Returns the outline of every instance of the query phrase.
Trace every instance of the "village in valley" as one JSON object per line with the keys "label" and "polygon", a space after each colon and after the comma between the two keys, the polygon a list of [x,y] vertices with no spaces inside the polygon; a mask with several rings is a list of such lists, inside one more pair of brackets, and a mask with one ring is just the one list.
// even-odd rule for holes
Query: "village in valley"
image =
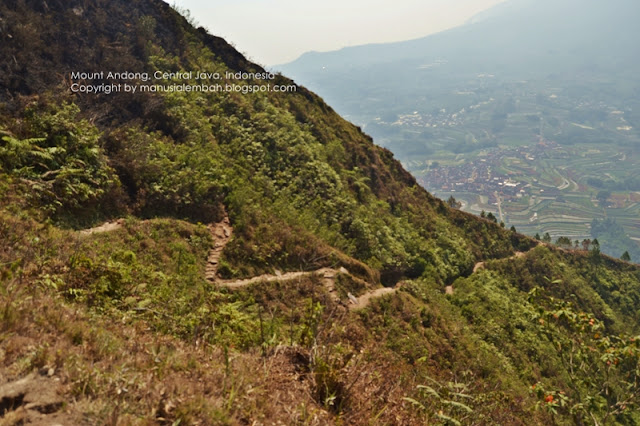
{"label": "village in valley", "polygon": [[615,153],[582,146],[564,147],[553,141],[541,139],[528,145],[490,148],[471,155],[457,154],[452,160],[429,161],[417,175],[419,183],[442,199],[453,197],[459,202],[461,209],[476,214],[491,213],[508,227],[514,226],[518,231],[532,235],[549,233],[554,240],[563,237],[581,241],[592,237],[591,224],[593,219],[612,218],[629,232],[631,239],[639,242],[640,192],[604,191],[590,185],[592,174],[611,174],[629,168],[629,157],[623,153]]}
{"label": "village in valley", "polygon": [[[515,173],[510,171],[504,172],[502,166],[503,159],[507,157],[520,160],[524,164],[533,163],[536,158],[548,154],[549,150],[561,151],[559,145],[553,142],[541,142],[533,146],[525,146],[508,149],[501,149],[495,148],[487,151],[486,155],[467,161],[460,165],[456,166],[441,167],[436,163],[432,165],[420,180],[424,186],[434,191],[443,193],[468,192],[488,195],[489,200],[488,204],[497,206],[498,202],[495,195],[499,194],[503,201],[509,201],[532,194],[532,184],[525,181],[518,181]],[[531,165],[531,169],[535,168]]]}

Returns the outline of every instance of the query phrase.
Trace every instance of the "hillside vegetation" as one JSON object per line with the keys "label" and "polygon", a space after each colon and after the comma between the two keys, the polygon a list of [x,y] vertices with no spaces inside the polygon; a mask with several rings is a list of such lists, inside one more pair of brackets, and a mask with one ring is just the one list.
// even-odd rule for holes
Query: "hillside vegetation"
{"label": "hillside vegetation", "polygon": [[[639,343],[634,337],[640,315],[640,269],[592,251],[566,252],[449,207],[423,190],[391,155],[302,86],[292,93],[152,93],[72,94],[70,72],[261,71],[222,40],[196,28],[161,0],[75,0],[67,2],[6,1],[0,7],[0,362],[0,416],[6,425],[45,421],[67,424],[571,424],[634,424],[640,421]],[[271,278],[245,285],[229,285],[256,276]],[[210,231],[228,220],[224,237]],[[208,275],[213,251],[217,277]],[[291,85],[292,81],[277,75],[275,83]]]}

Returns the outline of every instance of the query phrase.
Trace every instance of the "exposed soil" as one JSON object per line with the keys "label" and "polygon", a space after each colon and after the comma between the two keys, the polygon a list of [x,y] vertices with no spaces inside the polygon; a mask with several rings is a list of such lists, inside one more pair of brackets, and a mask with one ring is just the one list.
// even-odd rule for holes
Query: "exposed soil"
{"label": "exposed soil", "polygon": [[[516,253],[512,256],[506,258],[498,259],[496,260],[506,260],[511,259],[520,258],[526,255],[526,253],[524,252],[514,252]],[[485,265],[485,262],[479,262],[474,265],[473,272],[474,273],[482,269],[484,269]]]}
{"label": "exposed soil", "polygon": [[214,224],[209,225],[209,227],[211,234],[214,239],[214,245],[209,254],[207,261],[205,277],[210,281],[217,281],[220,279],[217,275],[218,267],[221,255],[224,248],[231,238],[233,231],[228,215],[226,213],[222,221]]}
{"label": "exposed soil", "polygon": [[[235,289],[262,282],[290,281],[313,275],[319,275],[324,286],[332,298],[334,302],[341,302],[335,284],[336,276],[340,273],[348,275],[354,280],[361,281],[361,279],[352,275],[343,266],[338,270],[331,268],[323,268],[312,271],[299,271],[283,273],[278,271],[274,274],[265,274],[241,280],[223,280],[216,274],[220,258],[226,244],[230,241],[233,231],[228,216],[225,216],[221,222],[208,226],[214,239],[214,246],[211,250],[207,261],[206,274],[207,279],[227,288]],[[392,288],[382,288],[370,291],[356,298],[349,293],[349,309],[360,309],[369,305],[370,299],[395,292],[399,287]]]}
{"label": "exposed soil", "polygon": [[479,262],[475,264],[473,269],[473,273],[475,273],[480,270],[483,269],[484,269],[485,262]]}
{"label": "exposed soil", "polygon": [[355,301],[350,298],[351,302],[349,309],[353,310],[362,309],[368,306],[372,299],[380,297],[389,294],[393,294],[401,288],[400,284],[392,288],[390,287],[385,287],[370,291],[358,297]]}
{"label": "exposed soil", "polygon": [[[270,274],[266,274],[242,280],[223,280],[217,281],[219,285],[229,288],[241,288],[253,284],[264,282],[272,282],[277,281],[281,282],[294,280],[314,275],[319,275],[324,286],[331,296],[334,302],[341,302],[335,285],[335,281],[338,274],[343,274],[348,275],[355,280],[362,281],[361,279],[350,274],[346,268],[342,267],[338,270],[331,268],[322,268],[317,270],[304,272],[294,272]],[[358,297],[348,294],[348,305],[349,309],[362,309],[370,304],[371,299],[395,292],[401,287],[397,286],[392,288],[385,287],[369,291]]]}
{"label": "exposed soil", "polygon": [[124,219],[119,219],[112,222],[107,222],[99,226],[79,231],[81,235],[89,235],[97,233],[101,233],[113,231],[122,228],[124,223]]}

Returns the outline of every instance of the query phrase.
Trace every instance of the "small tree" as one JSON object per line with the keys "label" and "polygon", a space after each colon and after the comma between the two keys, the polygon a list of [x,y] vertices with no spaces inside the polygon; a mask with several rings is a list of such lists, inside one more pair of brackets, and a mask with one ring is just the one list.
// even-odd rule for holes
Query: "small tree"
{"label": "small tree", "polygon": [[621,260],[629,262],[631,259],[628,251],[626,251],[622,254],[621,259]]}
{"label": "small tree", "polygon": [[550,243],[551,241],[551,237],[549,233],[547,232],[545,233],[544,233],[542,241],[546,243]]}
{"label": "small tree", "polygon": [[458,201],[451,195],[447,201],[448,206],[452,208],[459,209],[462,205],[462,203]]}
{"label": "small tree", "polygon": [[601,191],[600,190],[596,196],[596,197],[601,207],[607,207],[609,197],[612,195],[610,191],[604,190]]}
{"label": "small tree", "polygon": [[541,237],[539,233],[536,233],[534,237],[536,240],[540,241],[541,239]]}
{"label": "small tree", "polygon": [[600,245],[597,239],[594,239],[592,243],[592,248],[590,252],[590,257],[592,264],[596,266],[600,264],[601,259],[600,252]]}

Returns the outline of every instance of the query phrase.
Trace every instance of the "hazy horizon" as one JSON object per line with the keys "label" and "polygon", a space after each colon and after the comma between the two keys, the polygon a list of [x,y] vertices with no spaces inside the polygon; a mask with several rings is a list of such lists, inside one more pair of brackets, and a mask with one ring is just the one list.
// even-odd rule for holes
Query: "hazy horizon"
{"label": "hazy horizon", "polygon": [[328,0],[320,4],[306,4],[293,0],[239,0],[232,3],[200,0],[177,0],[168,2],[188,9],[197,22],[213,34],[224,38],[250,59],[268,67],[292,61],[307,51],[330,51],[350,46],[408,40],[439,32],[462,24],[476,14],[505,0],[433,0],[426,2],[418,0],[400,0],[392,4],[381,0],[353,0],[349,2]]}

